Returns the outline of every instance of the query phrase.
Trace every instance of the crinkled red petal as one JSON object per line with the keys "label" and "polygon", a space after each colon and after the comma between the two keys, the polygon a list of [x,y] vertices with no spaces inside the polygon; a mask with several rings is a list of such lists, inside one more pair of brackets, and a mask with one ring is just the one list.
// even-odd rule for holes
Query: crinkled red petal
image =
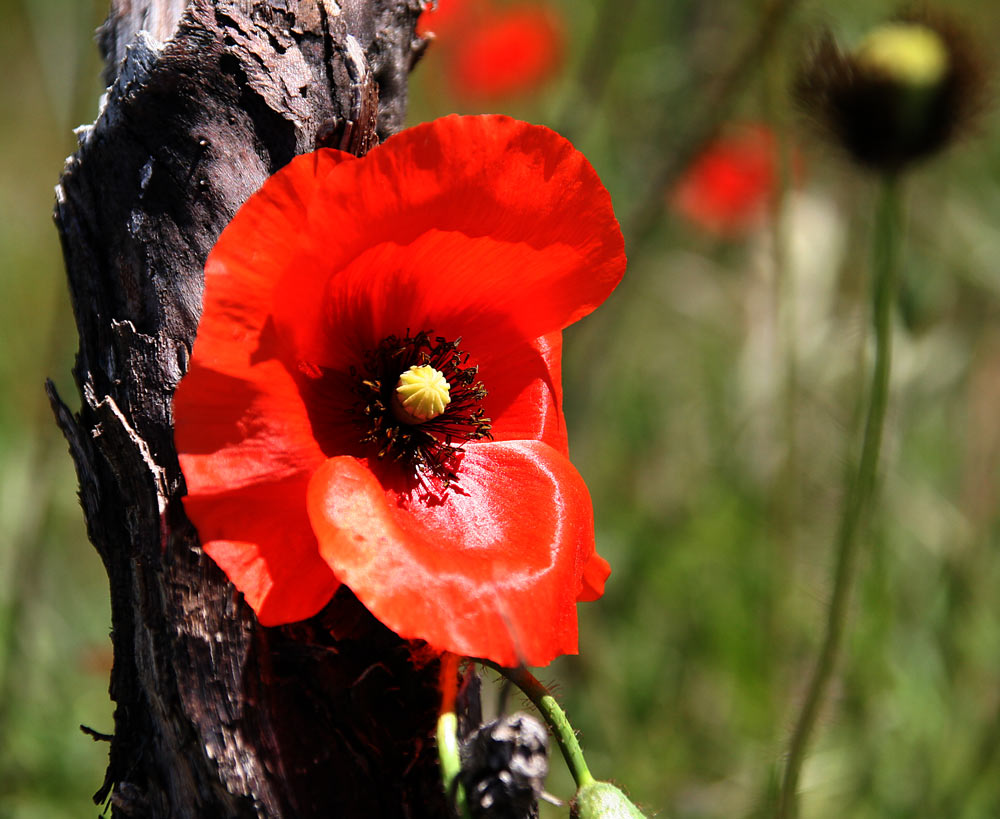
{"label": "crinkled red petal", "polygon": [[183,504],[197,530],[204,548],[242,593],[264,626],[292,622],[316,614],[340,585],[326,563],[319,558],[317,541],[307,517],[305,495],[311,473],[326,459],[312,435],[310,424],[294,381],[280,362],[270,359],[248,368],[243,379],[219,373],[194,363],[175,394],[176,442],[188,492]]}
{"label": "crinkled red petal", "polygon": [[305,510],[305,491],[313,470],[326,459],[316,441],[297,383],[281,359],[278,339],[269,323],[275,288],[288,265],[295,263],[296,238],[306,223],[307,203],[332,167],[354,156],[327,150],[305,158],[287,171],[271,177],[223,232],[207,261],[203,312],[189,370],[174,395],[175,438],[188,492],[184,501],[187,514],[197,528],[204,548],[242,593],[265,626],[291,622],[316,614],[340,584],[320,556]]}
{"label": "crinkled red petal", "polygon": [[577,651],[576,601],[581,592],[581,575],[593,556],[593,527],[589,495],[580,475],[565,457],[538,440],[467,445],[456,487],[434,503],[392,485],[391,472],[377,476],[365,462],[347,457],[332,458],[317,470],[309,486],[308,509],[324,560],[377,618],[405,638],[425,640],[437,649],[487,659],[509,666],[522,662],[543,666],[559,655]]}
{"label": "crinkled red petal", "polygon": [[263,625],[272,626],[304,619],[317,613],[330,600],[340,583],[328,565],[319,555],[316,538],[307,516],[305,500],[309,481],[308,475],[300,475],[290,479],[253,485],[215,495],[190,495],[184,499],[185,511],[197,529],[204,549],[243,594]]}
{"label": "crinkled red petal", "polygon": [[298,475],[308,475],[327,458],[317,443],[297,384],[281,362],[270,359],[246,368],[240,378],[203,367],[196,358],[174,395],[175,439],[189,495],[212,494],[262,482],[271,482]]}
{"label": "crinkled red petal", "polygon": [[568,441],[562,409],[561,358],[562,344],[562,332],[556,332],[535,340],[532,344],[509,348],[506,355],[477,359],[479,370],[478,376],[488,387],[488,393],[483,402],[484,413],[493,421],[492,434],[493,440],[541,440],[568,457]]}
{"label": "crinkled red petal", "polygon": [[327,367],[343,367],[344,357],[389,334],[430,328],[443,335],[461,335],[472,353],[485,356],[481,343],[503,349],[515,334],[529,341],[561,329],[594,310],[618,284],[625,267],[623,242],[607,193],[590,164],[568,141],[547,129],[499,116],[450,117],[402,131],[356,162],[341,162],[328,174],[309,211],[308,245],[294,265],[288,265],[274,306],[279,335],[290,340],[301,360]]}
{"label": "crinkled red petal", "polygon": [[584,569],[582,581],[582,588],[578,598],[578,602],[588,602],[596,600],[603,596],[605,583],[611,572],[610,564],[601,556],[594,552]]}
{"label": "crinkled red petal", "polygon": [[323,150],[299,157],[269,179],[243,206],[221,235],[206,261],[203,310],[192,355],[194,361],[220,371],[239,374],[261,355],[260,344],[269,344],[268,357],[277,354],[276,340],[266,337],[265,331],[273,309],[278,284],[292,268],[323,282],[328,270],[315,266],[312,258],[304,258],[303,248],[309,244],[304,234],[308,227],[308,215],[315,207],[314,202],[336,166],[357,158],[341,151]]}

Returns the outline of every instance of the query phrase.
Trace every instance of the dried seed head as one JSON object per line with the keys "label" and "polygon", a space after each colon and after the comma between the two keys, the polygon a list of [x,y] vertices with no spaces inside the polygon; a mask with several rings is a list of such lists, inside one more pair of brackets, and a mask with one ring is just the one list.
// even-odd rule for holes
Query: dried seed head
{"label": "dried seed head", "polygon": [[854,51],[844,52],[828,32],[818,42],[796,78],[795,95],[800,106],[826,134],[842,146],[856,163],[887,174],[897,172],[942,150],[968,127],[983,105],[986,84],[983,63],[971,38],[951,20],[926,14],[901,18],[873,29]]}
{"label": "dried seed head", "polygon": [[471,815],[477,819],[522,819],[526,816],[537,816],[537,801],[542,792],[548,771],[548,734],[536,718],[524,713],[519,712],[512,715],[501,717],[478,728],[463,742],[461,779],[465,789]]}

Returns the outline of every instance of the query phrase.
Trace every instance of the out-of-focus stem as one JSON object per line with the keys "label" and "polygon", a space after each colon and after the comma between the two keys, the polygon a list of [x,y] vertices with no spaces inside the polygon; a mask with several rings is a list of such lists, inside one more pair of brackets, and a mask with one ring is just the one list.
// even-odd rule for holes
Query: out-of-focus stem
{"label": "out-of-focus stem", "polygon": [[833,591],[829,606],[824,641],[792,736],[779,798],[778,819],[796,819],[798,812],[798,782],[808,743],[829,687],[842,645],[860,541],[859,532],[874,495],[880,449],[888,399],[891,352],[891,317],[895,294],[900,243],[901,203],[898,179],[888,175],[883,181],[874,232],[872,302],[876,349],[874,367],[860,460],[856,472],[849,475],[836,543],[837,555]]}
{"label": "out-of-focus stem", "polygon": [[758,25],[711,90],[704,94],[704,102],[678,141],[663,152],[664,163],[649,170],[648,177],[650,183],[629,216],[623,223],[627,246],[637,247],[658,222],[662,211],[664,192],[672,189],[678,178],[715,134],[731,112],[738,95],[754,75],[755,70],[798,4],[799,0],[766,0]]}
{"label": "out-of-focus stem", "polygon": [[464,791],[458,778],[461,770],[461,762],[457,736],[457,716],[455,712],[455,705],[457,693],[457,674],[459,657],[446,652],[441,661],[440,683],[442,694],[442,704],[437,725],[436,737],[437,741],[442,782],[446,795],[453,799],[457,815],[465,819],[469,815]]}
{"label": "out-of-focus stem", "polygon": [[[799,472],[798,422],[799,414],[798,397],[796,280],[790,265],[790,201],[794,178],[793,153],[787,112],[782,105],[787,99],[787,79],[783,70],[784,61],[782,48],[775,48],[766,53],[764,93],[765,105],[776,136],[776,154],[777,186],[771,203],[770,222],[772,289],[771,315],[773,322],[775,359],[781,368],[776,411],[784,437],[784,458],[777,478],[776,509],[780,540],[784,550],[790,547],[792,523],[797,519],[798,494],[801,477]],[[782,554],[783,565],[787,565],[787,554]]]}
{"label": "out-of-focus stem", "polygon": [[586,125],[588,118],[593,119],[605,95],[617,61],[625,53],[621,42],[632,16],[637,0],[604,0],[598,7],[595,20],[583,50],[583,57],[576,75],[573,90],[563,97],[562,109],[554,119],[557,131],[575,143],[582,127]]}

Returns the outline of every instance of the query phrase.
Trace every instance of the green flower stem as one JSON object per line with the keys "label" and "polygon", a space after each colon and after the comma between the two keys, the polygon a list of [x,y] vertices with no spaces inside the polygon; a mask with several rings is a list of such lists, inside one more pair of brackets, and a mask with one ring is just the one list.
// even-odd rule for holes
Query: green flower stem
{"label": "green flower stem", "polygon": [[443,787],[447,796],[454,795],[454,804],[459,817],[468,817],[468,812],[464,789],[458,780],[460,769],[460,756],[457,738],[457,715],[452,711],[439,715],[436,734]]}
{"label": "green flower stem", "polygon": [[582,788],[595,782],[587,765],[575,733],[565,713],[545,686],[524,668],[504,668],[491,663],[485,663],[499,672],[519,688],[536,707],[552,731],[578,788]]}
{"label": "green flower stem", "polygon": [[455,708],[457,689],[458,656],[449,653],[444,655],[441,662],[440,685],[442,692],[442,705],[437,724],[436,735],[442,783],[446,796],[453,801],[456,812],[461,819],[470,819],[465,792],[460,780],[461,760],[457,732],[458,723]]}
{"label": "green flower stem", "polygon": [[891,320],[898,272],[901,219],[901,201],[898,178],[888,175],[883,182],[876,218],[873,253],[873,315],[876,347],[874,368],[860,459],[856,473],[849,475],[836,545],[837,559],[832,596],[829,605],[824,641],[791,739],[778,806],[777,819],[796,819],[798,812],[798,782],[807,746],[829,686],[841,649],[848,611],[849,595],[854,578],[860,540],[859,533],[874,495],[880,449],[888,399],[891,352]]}

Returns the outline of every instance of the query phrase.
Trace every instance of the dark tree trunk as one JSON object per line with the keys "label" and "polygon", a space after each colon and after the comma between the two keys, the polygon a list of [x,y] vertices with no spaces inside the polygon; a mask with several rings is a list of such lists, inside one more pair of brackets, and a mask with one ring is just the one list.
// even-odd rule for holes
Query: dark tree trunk
{"label": "dark tree trunk", "polygon": [[114,817],[314,817],[445,816],[432,738],[437,705],[437,664],[415,667],[405,644],[378,623],[343,589],[320,616],[298,625],[263,629],[223,575],[203,553],[179,500],[185,490],[172,439],[171,396],[187,365],[200,311],[203,263],[214,241],[243,201],[271,174],[295,156],[321,143],[361,152],[402,125],[408,71],[422,48],[413,31],[420,0],[144,0],[117,0],[101,35],[111,89],[95,125],[81,130],[79,151],[69,159],[57,191],[56,211],[81,343],[74,374],[83,400],[79,414],[73,415],[49,387],[52,403],[75,460],[89,535],[104,561],[110,580],[114,656],[110,690],[117,707],[107,777],[95,800],[110,798]]}

